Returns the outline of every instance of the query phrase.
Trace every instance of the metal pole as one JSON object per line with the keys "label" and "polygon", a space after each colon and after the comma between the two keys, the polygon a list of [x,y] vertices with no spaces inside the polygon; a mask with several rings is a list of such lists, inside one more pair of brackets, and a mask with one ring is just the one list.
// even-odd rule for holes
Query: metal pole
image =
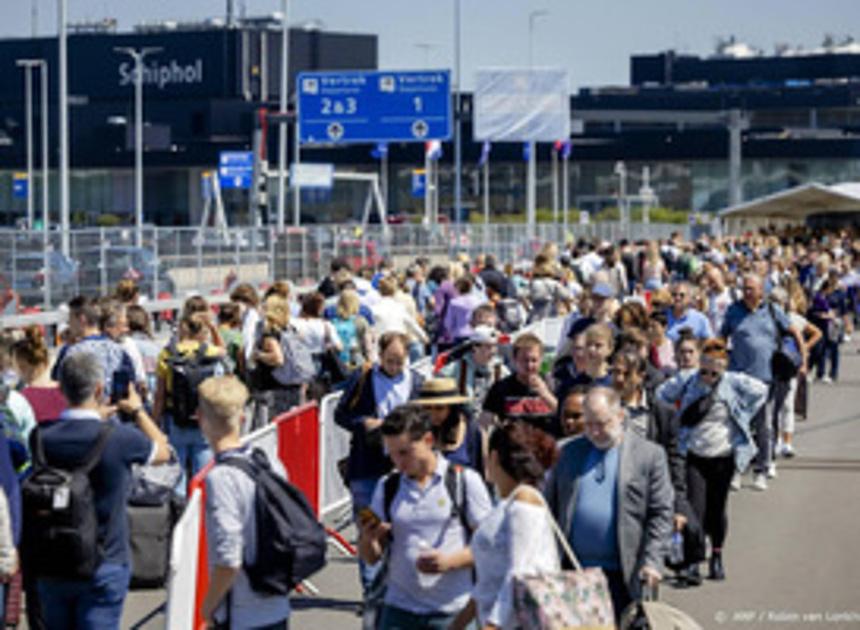
{"label": "metal pole", "polygon": [[69,256],[70,252],[70,209],[69,152],[68,80],[67,27],[67,0],[58,0],[59,4],[59,105],[60,127],[60,160],[59,164],[60,178],[60,207],[61,241],[62,254]]}
{"label": "metal pole", "polygon": [[135,242],[137,247],[143,247],[143,218],[144,214],[143,185],[143,91],[143,62],[147,55],[161,52],[162,48],[156,47],[146,47],[138,49],[124,47],[113,49],[117,52],[127,54],[133,59],[135,66],[134,100],[135,104],[135,171],[134,175],[135,183]]}
{"label": "metal pole", "polygon": [[32,69],[34,64],[30,63],[24,65],[25,73],[26,141],[27,187],[27,229],[32,231],[34,219],[33,153],[33,106],[32,83]]}
{"label": "metal pole", "polygon": [[49,141],[49,127],[48,80],[48,64],[46,60],[42,60],[41,67],[41,117],[42,135],[41,139],[42,183],[42,206],[44,241],[45,248],[47,248],[49,237],[49,153],[48,145]]}
{"label": "metal pole", "polygon": [[557,230],[558,220],[559,203],[558,168],[558,151],[553,147],[552,156],[552,193],[553,215],[553,221]]}
{"label": "metal pole", "polygon": [[143,100],[142,96],[143,90],[143,53],[135,55],[136,70],[135,75],[135,239],[136,247],[141,248],[143,244],[143,236],[142,232],[143,226]]}
{"label": "metal pole", "polygon": [[732,207],[739,205],[742,201],[741,174],[742,146],[742,139],[741,135],[744,126],[740,110],[736,109],[732,109],[729,113],[729,205]]}
{"label": "metal pole", "polygon": [[484,244],[484,253],[487,253],[488,244],[490,216],[489,163],[489,158],[488,156],[483,165],[483,193],[484,227],[483,246]]}
{"label": "metal pole", "polygon": [[[296,113],[294,128],[294,159],[293,163],[297,172],[299,166],[301,162],[301,146],[300,135],[299,112],[298,100],[295,107]],[[301,220],[301,190],[298,181],[298,177],[293,184],[293,226],[300,226]]]}
{"label": "metal pole", "polygon": [[278,233],[282,233],[285,227],[285,209],[286,201],[285,178],[287,151],[287,124],[284,118],[287,112],[289,89],[289,39],[288,16],[288,0],[282,0],[282,18],[281,29],[282,33],[280,103],[279,110],[282,117],[279,126],[278,163],[279,165],[278,178],[277,225]]}
{"label": "metal pole", "polygon": [[455,140],[454,152],[455,156],[454,202],[455,222],[455,233],[459,234],[461,226],[462,186],[462,161],[461,104],[460,92],[461,86],[461,0],[456,0],[455,9],[455,22],[454,26],[455,32],[455,81],[454,92]]}
{"label": "metal pole", "polygon": [[387,210],[388,206],[389,193],[388,178],[388,172],[389,168],[388,159],[388,152],[387,147],[385,151],[381,156],[380,163],[381,175],[380,173],[381,191],[381,195]]}
{"label": "metal pole", "polygon": [[529,152],[527,170],[527,229],[529,238],[534,238],[536,230],[536,142],[529,142]]}
{"label": "metal pole", "polygon": [[566,240],[568,229],[569,203],[569,158],[566,151],[562,161],[562,195],[563,217],[563,226],[565,238]]}

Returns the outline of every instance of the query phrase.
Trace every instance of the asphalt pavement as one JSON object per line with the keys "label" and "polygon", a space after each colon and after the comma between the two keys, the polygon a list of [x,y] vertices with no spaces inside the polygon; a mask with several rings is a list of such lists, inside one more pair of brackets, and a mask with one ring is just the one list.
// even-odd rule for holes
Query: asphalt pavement
{"label": "asphalt pavement", "polygon": [[[834,385],[815,383],[811,387],[810,418],[798,422],[796,440],[797,458],[778,460],[778,476],[764,493],[751,489],[751,477],[745,477],[743,489],[730,496],[728,537],[723,551],[727,578],[724,582],[707,581],[696,589],[678,589],[668,582],[660,589],[660,599],[687,612],[706,629],[807,628],[833,630],[860,628],[860,406],[860,356],[857,343],[843,345],[842,379]],[[358,609],[359,591],[355,561],[332,552],[327,568],[312,580],[321,592],[316,596],[294,596],[291,624],[292,630],[322,630],[359,627]],[[126,606],[122,628],[164,628],[164,616],[156,615],[146,624],[138,622],[165,600],[163,590],[131,593]]]}

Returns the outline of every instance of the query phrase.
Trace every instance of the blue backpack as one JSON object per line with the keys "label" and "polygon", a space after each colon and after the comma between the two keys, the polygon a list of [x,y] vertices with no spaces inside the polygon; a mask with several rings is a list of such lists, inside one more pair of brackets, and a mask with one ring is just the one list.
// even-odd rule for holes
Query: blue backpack
{"label": "blue backpack", "polygon": [[339,317],[333,320],[333,325],[342,343],[342,349],[339,354],[339,358],[344,364],[352,366],[356,363],[356,356],[358,348],[358,333],[356,323],[356,316],[345,319]]}

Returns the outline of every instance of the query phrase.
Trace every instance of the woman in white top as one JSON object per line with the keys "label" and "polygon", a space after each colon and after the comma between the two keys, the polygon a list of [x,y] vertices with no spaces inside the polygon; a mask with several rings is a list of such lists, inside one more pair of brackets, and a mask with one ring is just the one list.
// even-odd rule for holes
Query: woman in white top
{"label": "woman in white top", "polygon": [[336,330],[331,322],[322,318],[325,300],[321,293],[312,293],[305,296],[302,302],[300,316],[292,320],[293,325],[310,353],[315,357],[322,355],[328,348],[332,348],[338,352],[342,351],[342,342]]}
{"label": "woman in white top", "polygon": [[559,558],[548,510],[540,493],[536,487],[544,478],[545,470],[534,450],[525,443],[524,434],[514,422],[497,427],[489,439],[487,473],[501,500],[473,534],[470,546],[473,554],[477,577],[470,602],[451,624],[450,629],[461,630],[477,617],[479,627],[484,629],[497,628],[510,629],[520,627],[514,612],[513,581],[514,576],[558,572],[560,568]]}

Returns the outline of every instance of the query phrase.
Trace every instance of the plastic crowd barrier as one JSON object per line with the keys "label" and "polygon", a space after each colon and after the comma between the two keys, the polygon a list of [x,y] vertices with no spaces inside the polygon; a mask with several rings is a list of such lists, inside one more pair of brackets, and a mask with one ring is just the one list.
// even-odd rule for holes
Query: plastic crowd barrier
{"label": "plastic crowd barrier", "polygon": [[[210,463],[193,478],[189,486],[190,503],[174,531],[171,549],[171,572],[168,590],[168,628],[201,628],[203,621],[199,613],[208,587],[208,563],[205,524],[205,479],[211,468]],[[303,491],[313,507],[318,511],[320,504],[320,458],[307,455],[319,452],[321,443],[319,413],[316,402],[292,410],[278,417],[269,425],[244,437],[242,443],[263,449],[270,457],[279,459],[286,470],[291,482]]]}

